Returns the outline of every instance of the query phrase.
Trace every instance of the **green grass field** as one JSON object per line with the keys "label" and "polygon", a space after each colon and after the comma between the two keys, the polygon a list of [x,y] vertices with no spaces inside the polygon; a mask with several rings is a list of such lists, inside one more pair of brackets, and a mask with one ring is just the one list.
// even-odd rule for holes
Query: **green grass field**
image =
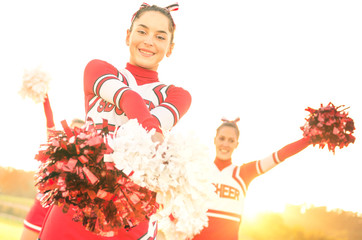
{"label": "green grass field", "polygon": [[28,198],[12,196],[8,195],[0,194],[0,209],[5,211],[0,213],[0,240],[19,240],[22,233],[23,227],[23,220],[28,210],[32,206],[34,199],[32,198]]}
{"label": "green grass field", "polygon": [[6,202],[10,202],[15,204],[19,204],[30,207],[31,206],[32,206],[34,199],[32,198],[19,197],[13,196],[2,194],[0,194],[0,203],[1,201]]}
{"label": "green grass field", "polygon": [[21,222],[23,221],[10,219],[6,217],[0,216],[0,239],[13,240],[19,240],[22,232],[23,227],[23,223]]}

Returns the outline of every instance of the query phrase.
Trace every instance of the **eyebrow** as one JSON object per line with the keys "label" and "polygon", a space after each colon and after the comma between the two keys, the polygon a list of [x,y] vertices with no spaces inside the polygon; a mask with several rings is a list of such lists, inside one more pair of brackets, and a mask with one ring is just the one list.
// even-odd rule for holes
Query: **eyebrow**
{"label": "eyebrow", "polygon": [[[148,27],[147,26],[143,24],[139,24],[138,26],[148,29],[150,28]],[[168,34],[166,31],[162,30],[158,30],[157,32],[166,34],[167,36]]]}

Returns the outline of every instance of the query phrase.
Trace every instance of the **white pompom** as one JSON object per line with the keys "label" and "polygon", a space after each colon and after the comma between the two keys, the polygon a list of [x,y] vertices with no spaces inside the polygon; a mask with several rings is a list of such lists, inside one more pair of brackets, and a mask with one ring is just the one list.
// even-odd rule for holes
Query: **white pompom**
{"label": "white pompom", "polygon": [[212,164],[209,159],[208,149],[199,140],[194,134],[173,134],[169,133],[165,134],[165,139],[163,143],[159,145],[153,143],[151,137],[153,132],[148,133],[138,124],[136,120],[130,120],[118,130],[112,144],[114,151],[112,155],[113,160],[117,168],[129,172],[131,168],[133,173],[129,176],[135,183],[147,188],[157,193],[157,201],[162,207],[151,219],[159,221],[159,229],[167,239],[182,239],[191,238],[202,230],[208,223],[206,203],[216,197],[215,190],[211,182],[212,176]]}
{"label": "white pompom", "polygon": [[48,91],[49,86],[50,76],[46,73],[39,68],[41,67],[37,67],[37,68],[30,70],[25,70],[23,77],[23,82],[22,87],[19,93],[23,98],[28,97],[32,99],[37,103],[43,102],[45,98]]}

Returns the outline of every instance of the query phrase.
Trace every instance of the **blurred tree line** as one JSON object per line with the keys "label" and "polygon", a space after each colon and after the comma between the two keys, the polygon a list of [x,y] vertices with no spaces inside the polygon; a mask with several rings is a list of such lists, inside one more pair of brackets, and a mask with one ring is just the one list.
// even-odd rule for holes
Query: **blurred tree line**
{"label": "blurred tree line", "polygon": [[259,214],[257,218],[253,220],[247,220],[243,222],[240,233],[241,239],[246,240],[362,240],[362,215],[352,212],[346,211],[339,209],[328,211],[326,207],[310,207],[306,209],[304,206],[287,205],[285,209],[284,213],[267,213]]}
{"label": "blurred tree line", "polygon": [[36,194],[36,190],[34,184],[34,171],[26,171],[12,168],[8,167],[0,167],[0,194],[4,194],[21,197],[27,197],[34,198]]}

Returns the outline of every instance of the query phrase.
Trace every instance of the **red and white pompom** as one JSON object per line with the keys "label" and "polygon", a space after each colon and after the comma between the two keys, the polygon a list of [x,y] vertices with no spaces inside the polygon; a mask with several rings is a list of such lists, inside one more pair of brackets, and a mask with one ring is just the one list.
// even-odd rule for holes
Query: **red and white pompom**
{"label": "red and white pompom", "polygon": [[35,101],[36,103],[40,103],[45,101],[44,100],[49,89],[49,83],[51,78],[50,77],[46,72],[42,71],[40,67],[30,70],[25,70],[23,77],[23,81],[21,91],[20,89],[19,93],[23,98],[28,97]]}
{"label": "red and white pompom", "polygon": [[335,147],[344,148],[342,147],[347,147],[350,143],[354,143],[355,139],[353,135],[355,128],[353,119],[349,117],[347,112],[344,111],[348,108],[338,110],[345,105],[335,107],[331,102],[326,106],[321,105],[320,109],[314,109],[309,107],[305,110],[310,113],[306,119],[307,122],[301,128],[305,137],[309,137],[314,145],[318,144],[320,148],[324,148],[325,145],[327,145],[329,150],[335,153]]}
{"label": "red and white pompom", "polygon": [[93,123],[88,122],[88,126],[84,128],[76,128],[72,129],[63,121],[64,132],[59,131],[43,146],[35,158],[42,163],[36,176],[36,184],[40,193],[44,194],[42,201],[43,206],[53,205],[62,206],[64,213],[71,209],[73,213],[73,220],[82,223],[87,230],[103,236],[115,236],[120,229],[129,229],[150,218],[157,210],[159,206],[156,201],[156,193],[136,184],[125,174],[114,167],[114,163],[104,161],[104,156],[112,152],[112,149],[108,146],[106,136],[108,129],[105,121],[101,134],[97,132]]}
{"label": "red and white pompom", "polygon": [[157,193],[157,202],[161,208],[153,215],[151,219],[158,220],[159,226],[159,231],[168,239],[173,239],[178,240],[191,238],[202,230],[208,224],[207,211],[207,203],[216,198],[215,189],[212,183],[212,164],[210,161],[209,152],[206,146],[202,144],[194,134],[166,133],[163,143],[159,144],[153,143],[151,137],[154,131],[148,132],[140,126],[136,120],[129,120],[126,124],[122,125],[118,130],[113,142],[110,144],[114,151],[110,160],[115,163],[116,168],[129,173],[131,178],[135,183],[147,188]]}
{"label": "red and white pompom", "polygon": [[77,129],[71,129],[63,124],[65,133],[59,133],[46,144],[35,158],[42,162],[38,175],[37,184],[39,191],[45,194],[42,200],[44,206],[55,204],[63,207],[64,212],[72,207],[74,213],[73,220],[82,222],[86,229],[104,236],[114,236],[120,228],[128,229],[138,224],[145,219],[158,220],[160,232],[169,239],[179,240],[191,238],[202,230],[209,223],[206,215],[208,202],[216,198],[215,190],[211,182],[212,176],[212,170],[207,148],[199,142],[195,135],[166,134],[164,142],[160,144],[153,142],[151,138],[154,131],[148,132],[134,119],[129,121],[118,129],[114,138],[105,137],[107,129],[104,125],[102,133],[98,133],[91,123],[87,128]]}

